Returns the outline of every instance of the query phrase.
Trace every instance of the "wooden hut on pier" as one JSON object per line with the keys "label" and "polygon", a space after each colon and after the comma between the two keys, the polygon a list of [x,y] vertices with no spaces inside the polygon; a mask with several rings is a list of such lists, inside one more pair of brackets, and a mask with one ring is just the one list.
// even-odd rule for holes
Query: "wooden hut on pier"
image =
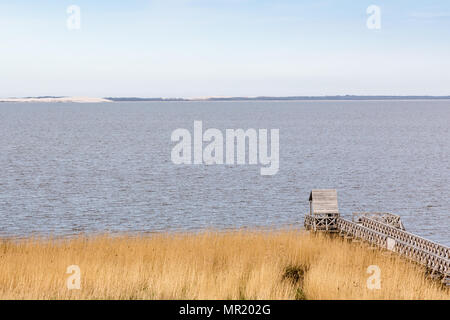
{"label": "wooden hut on pier", "polygon": [[336,189],[313,189],[310,194],[309,200],[310,204],[310,210],[305,219],[305,225],[306,229],[316,231],[337,231],[337,220],[339,217],[339,211],[338,206],[337,193]]}

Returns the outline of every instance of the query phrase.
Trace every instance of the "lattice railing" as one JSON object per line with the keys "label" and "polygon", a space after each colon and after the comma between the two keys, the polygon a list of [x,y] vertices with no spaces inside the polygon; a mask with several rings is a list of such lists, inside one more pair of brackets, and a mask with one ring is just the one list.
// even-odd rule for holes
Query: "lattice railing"
{"label": "lattice railing", "polygon": [[337,224],[338,230],[342,233],[371,243],[383,248],[385,248],[397,253],[409,259],[417,262],[427,267],[433,271],[448,277],[450,270],[450,261],[448,258],[449,248],[420,237],[378,221],[365,217],[361,217],[361,223],[357,223],[341,218],[337,218]]}
{"label": "lattice railing", "polygon": [[406,231],[400,230],[387,224],[365,217],[361,217],[361,224],[366,227],[370,228],[378,232],[385,234],[391,238],[401,242],[407,243],[415,247],[441,257],[445,259],[450,259],[450,248],[446,246],[437,243],[418,236]]}
{"label": "lattice railing", "polygon": [[337,223],[338,215],[336,214],[316,214],[312,215],[306,215],[304,224],[306,229],[308,230],[319,231],[324,231],[333,232],[337,230]]}
{"label": "lattice railing", "polygon": [[363,217],[370,218],[377,221],[385,223],[398,229],[405,230],[400,216],[391,213],[379,212],[354,212],[352,218],[353,222],[357,222],[359,223]]}
{"label": "lattice railing", "polygon": [[361,225],[345,219],[339,218],[337,222],[338,230],[343,234],[352,236],[352,237],[368,241],[381,247],[386,248],[387,246],[387,236],[383,234]]}

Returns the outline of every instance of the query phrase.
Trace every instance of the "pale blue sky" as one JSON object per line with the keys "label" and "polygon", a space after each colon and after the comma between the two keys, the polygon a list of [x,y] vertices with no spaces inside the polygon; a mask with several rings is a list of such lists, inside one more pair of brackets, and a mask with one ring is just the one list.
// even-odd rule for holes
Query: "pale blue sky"
{"label": "pale blue sky", "polygon": [[[284,95],[384,94],[395,95],[450,95],[450,0],[413,1],[393,0],[292,1],[288,0],[216,0],[98,1],[75,0],[33,1],[0,1],[0,97],[49,95],[171,97]],[[67,7],[74,4],[81,8],[81,29],[69,31],[66,26]],[[371,30],[366,27],[367,7],[373,4],[381,7],[381,30]]]}

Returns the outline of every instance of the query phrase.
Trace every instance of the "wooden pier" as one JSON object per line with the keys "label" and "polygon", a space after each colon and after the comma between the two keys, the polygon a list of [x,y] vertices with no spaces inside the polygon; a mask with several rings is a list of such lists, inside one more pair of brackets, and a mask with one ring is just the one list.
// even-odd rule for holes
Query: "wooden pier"
{"label": "wooden pier", "polygon": [[310,204],[310,211],[305,217],[305,227],[307,230],[337,233],[342,236],[348,238],[365,241],[380,248],[394,252],[408,259],[425,266],[433,276],[440,278],[444,284],[450,285],[450,248],[445,246],[418,236],[406,231],[399,216],[391,213],[363,212],[354,213],[352,221],[341,217],[338,208],[337,195],[337,191],[333,189],[323,189],[319,190],[312,190],[309,198]]}

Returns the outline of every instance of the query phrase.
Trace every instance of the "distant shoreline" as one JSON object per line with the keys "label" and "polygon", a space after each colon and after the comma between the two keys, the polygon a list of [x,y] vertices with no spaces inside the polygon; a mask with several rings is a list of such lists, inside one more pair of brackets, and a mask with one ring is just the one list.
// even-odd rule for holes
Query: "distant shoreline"
{"label": "distant shoreline", "polygon": [[246,97],[215,97],[193,98],[164,98],[160,97],[154,98],[130,97],[107,97],[103,98],[87,97],[63,97],[49,96],[35,97],[13,98],[0,98],[0,102],[17,102],[22,103],[27,102],[36,103],[34,102],[55,103],[92,103],[115,102],[175,102],[218,101],[366,101],[389,100],[450,100],[450,96],[393,96],[383,95],[369,96],[347,95],[339,95],[335,96],[268,96]]}
{"label": "distant shoreline", "polygon": [[116,102],[132,102],[155,101],[232,101],[323,101],[346,100],[450,100],[450,96],[367,96],[346,95],[342,96],[279,96],[281,97],[271,96],[245,97],[217,97],[195,98],[150,98],[128,97],[107,97],[104,98]]}

